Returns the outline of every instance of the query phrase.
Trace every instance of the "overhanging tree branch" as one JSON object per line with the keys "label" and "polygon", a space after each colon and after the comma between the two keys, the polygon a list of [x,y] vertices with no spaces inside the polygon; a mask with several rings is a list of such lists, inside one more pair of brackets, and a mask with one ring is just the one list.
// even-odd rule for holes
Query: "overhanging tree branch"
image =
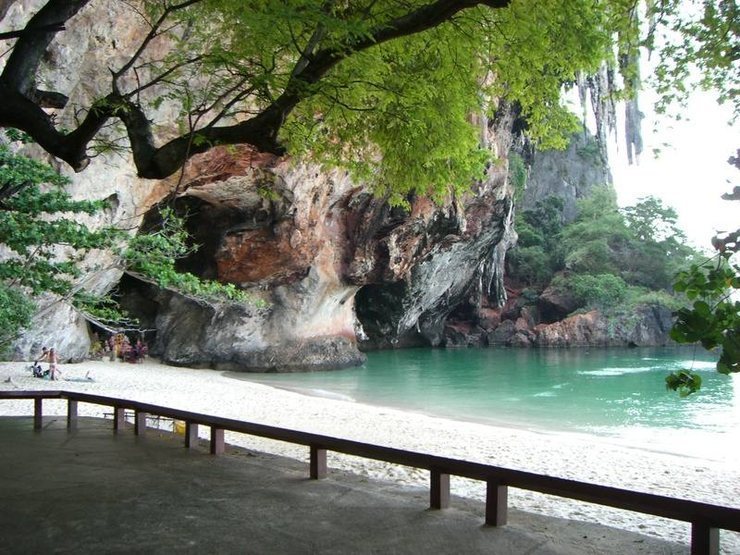
{"label": "overhanging tree branch", "polygon": [[10,40],[20,38],[26,35],[37,33],[56,33],[65,30],[65,26],[61,23],[55,23],[36,28],[29,28],[27,27],[21,30],[16,30],[0,33],[0,40]]}
{"label": "overhanging tree branch", "polygon": [[[29,21],[17,42],[0,78],[9,86],[24,95],[33,99],[33,94],[35,90],[35,81],[41,59],[58,30],[83,7],[91,0],[49,0]],[[35,32],[44,28],[49,28],[47,32]]]}
{"label": "overhanging tree branch", "polygon": [[507,7],[511,0],[490,0],[486,1],[472,0],[438,0],[402,17],[388,22],[379,27],[364,39],[340,47],[321,50],[312,55],[310,50],[304,52],[292,73],[284,92],[268,107],[252,119],[235,125],[224,127],[213,127],[197,132],[205,140],[199,145],[194,145],[184,136],[171,141],[156,151],[148,165],[142,157],[136,165],[142,177],[162,178],[171,174],[190,156],[208,150],[212,145],[248,143],[265,152],[282,155],[285,151],[278,141],[278,134],[287,116],[309,94],[309,87],[316,83],[341,61],[354,53],[393,39],[422,32],[444,23],[463,10],[482,5],[498,9]]}
{"label": "overhanging tree branch", "polygon": [[[166,7],[162,16],[155,21],[139,47],[119,69],[111,74],[111,93],[91,106],[86,116],[76,129],[67,134],[58,132],[35,92],[35,78],[43,55],[51,42],[54,33],[24,34],[20,37],[0,79],[0,125],[17,128],[26,132],[48,152],[66,162],[78,172],[88,165],[87,147],[111,117],[120,119],[126,127],[136,168],[141,177],[158,179],[169,176],[182,166],[188,158],[218,145],[231,144],[250,144],[260,150],[280,155],[286,151],[278,142],[278,134],[287,117],[301,101],[316,93],[315,86],[339,63],[356,53],[393,39],[422,32],[448,21],[461,11],[481,5],[496,9],[505,8],[511,0],[437,0],[416,8],[402,16],[378,24],[368,33],[321,50],[321,42],[325,33],[322,29],[314,34],[296,62],[281,93],[250,119],[232,125],[216,126],[215,122],[228,111],[221,111],[203,128],[189,131],[161,146],[157,146],[150,121],[141,105],[132,100],[140,89],[129,92],[119,90],[118,79],[141,58],[145,48],[159,32],[170,14],[197,4],[203,0],[182,0]],[[62,25],[87,4],[90,0],[49,0],[27,24],[27,29],[54,24]],[[45,93],[44,106],[61,107],[67,98],[58,93]],[[244,96],[242,91],[233,91],[233,99],[224,101],[228,107]],[[199,141],[192,141],[193,133],[198,135]]]}
{"label": "overhanging tree branch", "polygon": [[160,33],[163,25],[171,14],[177,11],[183,10],[193,5],[201,2],[203,0],[187,0],[179,4],[166,7],[162,14],[152,26],[150,31],[142,41],[137,50],[121,68],[113,72],[114,83],[132,67],[140,58],[147,47]]}

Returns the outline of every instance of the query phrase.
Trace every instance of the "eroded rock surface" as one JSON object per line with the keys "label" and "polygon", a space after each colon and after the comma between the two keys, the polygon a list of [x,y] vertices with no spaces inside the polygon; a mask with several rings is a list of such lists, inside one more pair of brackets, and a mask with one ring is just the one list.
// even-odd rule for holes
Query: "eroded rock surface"
{"label": "eroded rock surface", "polygon": [[[506,236],[510,205],[506,192],[505,168],[490,171],[491,179],[478,185],[467,199],[438,206],[425,199],[412,199],[410,210],[396,209],[352,183],[344,172],[320,172],[314,167],[287,159],[261,158],[246,148],[217,149],[193,159],[171,200],[177,210],[188,215],[188,227],[200,249],[181,263],[181,268],[207,278],[233,283],[248,290],[261,307],[202,304],[130,279],[125,287],[127,304],[158,332],[152,351],[168,363],[249,371],[293,371],[343,367],[364,361],[357,345],[358,329],[367,344],[391,345],[422,330],[426,344],[440,344],[446,316],[467,296],[477,295],[496,258],[496,248]],[[359,322],[355,313],[356,294],[363,304]]]}
{"label": "eroded rock surface", "polygon": [[663,306],[651,305],[642,305],[629,313],[605,315],[596,310],[569,315],[558,321],[545,322],[536,305],[520,306],[512,317],[510,308],[509,317],[491,326],[482,326],[485,339],[476,345],[528,347],[614,347],[637,346],[664,346],[672,343],[669,334],[672,323],[672,312]]}
{"label": "eroded rock surface", "polygon": [[[182,174],[163,181],[139,180],[126,153],[96,157],[85,171],[72,177],[70,191],[75,198],[109,199],[110,208],[88,222],[91,226],[118,225],[133,232],[155,218],[152,207],[165,200],[183,215],[199,249],[180,264],[178,269],[239,286],[252,293],[254,303],[209,305],[123,274],[115,252],[92,252],[86,261],[85,289],[100,294],[120,284],[124,304],[152,330],[150,352],[173,364],[250,371],[292,371],[341,367],[360,363],[364,357],[359,349],[427,345],[437,346],[578,344],[587,340],[610,342],[596,316],[580,315],[551,329],[544,325],[570,312],[566,303],[551,299],[551,310],[531,306],[515,294],[508,302],[503,277],[505,252],[516,240],[506,158],[511,146],[515,112],[503,106],[494,121],[478,116],[482,143],[493,152],[493,161],[484,179],[461,198],[450,198],[439,207],[427,199],[409,198],[410,210],[394,209],[339,171],[323,171],[314,166],[244,148],[216,148],[189,161]],[[68,108],[56,114],[62,120],[75,117],[74,108],[108,92],[96,68],[113,66],[128,55],[147,30],[139,19],[126,16],[127,2],[91,1],[55,40],[47,61],[46,83],[70,97]],[[15,347],[14,358],[30,360],[43,345],[56,345],[63,361],[83,359],[90,345],[90,328],[67,302],[51,298]],[[583,168],[575,178],[563,168],[583,163],[593,152],[576,142],[560,163],[538,154],[528,196],[563,193],[575,200],[588,184],[606,171],[603,167],[590,174]],[[20,0],[0,5],[3,28],[16,28],[41,4],[40,0]],[[165,100],[155,118],[163,130],[177,120],[177,107]],[[621,341],[643,344],[654,333],[635,324]],[[153,57],[166,51],[167,44],[156,43]],[[109,40],[111,26],[117,26],[117,43]],[[656,327],[664,326],[664,315],[655,315]]]}

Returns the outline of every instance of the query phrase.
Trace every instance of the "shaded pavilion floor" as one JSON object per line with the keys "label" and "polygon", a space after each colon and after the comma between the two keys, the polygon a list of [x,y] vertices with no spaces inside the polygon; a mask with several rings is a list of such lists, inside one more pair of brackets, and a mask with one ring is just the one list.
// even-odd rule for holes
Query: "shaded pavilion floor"
{"label": "shaded pavilion floor", "polygon": [[428,491],[329,470],[329,478],[318,481],[308,479],[308,463],[229,446],[224,456],[209,456],[207,441],[193,450],[184,449],[181,436],[149,428],[144,436],[135,436],[130,429],[114,434],[111,420],[81,418],[75,430],[67,431],[65,417],[45,416],[42,431],[33,431],[33,417],[0,417],[0,553],[314,553],[469,554],[688,553],[687,547],[616,529],[510,510],[509,525],[499,528],[483,526],[484,505],[480,502],[452,497],[452,508],[441,511],[428,510]]}

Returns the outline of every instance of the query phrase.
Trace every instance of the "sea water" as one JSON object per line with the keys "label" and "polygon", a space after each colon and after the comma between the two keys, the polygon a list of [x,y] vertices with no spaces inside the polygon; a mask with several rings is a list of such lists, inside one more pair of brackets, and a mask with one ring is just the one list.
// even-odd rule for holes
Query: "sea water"
{"label": "sea water", "polygon": [[[363,366],[346,370],[292,374],[249,374],[246,379],[307,394],[425,413],[436,416],[498,425],[515,426],[545,433],[577,434],[628,446],[726,462],[740,465],[740,375],[724,376],[715,372],[716,355],[699,349],[675,348],[645,349],[521,349],[492,348],[488,349],[413,349],[371,352]],[[685,398],[666,390],[665,377],[670,371],[690,369],[700,374],[703,383],[700,392]]]}

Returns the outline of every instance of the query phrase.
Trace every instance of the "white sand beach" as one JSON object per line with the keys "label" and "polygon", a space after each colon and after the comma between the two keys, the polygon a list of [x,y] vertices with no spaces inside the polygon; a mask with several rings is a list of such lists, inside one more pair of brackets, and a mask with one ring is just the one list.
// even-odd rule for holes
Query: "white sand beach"
{"label": "white sand beach", "polygon": [[[334,399],[312,397],[235,378],[217,371],[169,367],[150,359],[142,364],[95,362],[61,365],[63,381],[53,382],[32,377],[28,363],[0,363],[0,390],[23,389],[66,389],[120,397],[214,415],[345,438],[623,488],[731,506],[740,508],[740,461],[736,459],[719,461],[684,457],[611,444],[598,438],[533,431],[457,421]],[[688,544],[690,524],[513,489],[509,493],[510,505],[522,510],[583,521],[598,523]],[[409,485],[428,486],[428,472],[331,453],[328,467]],[[302,447],[227,432],[225,441],[250,449],[278,454],[307,462],[309,453]],[[483,500],[485,493],[484,483],[452,478],[452,494]],[[0,415],[28,415],[32,410],[31,401],[1,401]],[[722,553],[740,553],[740,534],[725,531],[721,532]],[[110,408],[80,404],[81,416],[103,416]],[[46,401],[44,414],[66,414],[65,402]]]}

